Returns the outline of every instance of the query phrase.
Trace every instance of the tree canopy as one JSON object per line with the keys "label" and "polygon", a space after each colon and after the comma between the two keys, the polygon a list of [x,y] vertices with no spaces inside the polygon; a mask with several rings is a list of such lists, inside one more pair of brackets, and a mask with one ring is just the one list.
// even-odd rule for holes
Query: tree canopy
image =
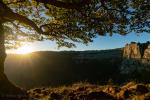
{"label": "tree canopy", "polygon": [[86,44],[92,41],[96,36],[101,35],[103,36],[107,34],[111,35],[116,34],[125,35],[132,32],[141,33],[145,32],[150,34],[150,0],[0,0],[0,20],[3,24],[6,35],[6,44],[10,47],[15,44],[19,44],[22,41],[46,40],[47,39],[54,41],[58,44],[59,47],[64,46],[70,47],[75,46],[73,42],[78,42]]}

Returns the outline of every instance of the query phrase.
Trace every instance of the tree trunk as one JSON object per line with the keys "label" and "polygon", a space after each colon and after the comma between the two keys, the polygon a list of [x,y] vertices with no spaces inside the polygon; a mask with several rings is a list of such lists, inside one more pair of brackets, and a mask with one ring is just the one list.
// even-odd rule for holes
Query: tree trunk
{"label": "tree trunk", "polygon": [[21,88],[18,87],[11,83],[8,79],[4,72],[4,64],[6,56],[5,49],[5,44],[4,46],[5,42],[5,38],[4,29],[2,23],[0,23],[0,99],[5,100],[3,99],[9,95],[14,95],[14,97],[9,97],[8,96],[9,100],[13,99],[14,100],[19,100],[15,97],[18,95],[23,96],[20,98],[27,98],[26,91],[21,89]]}
{"label": "tree trunk", "polygon": [[3,74],[4,72],[4,63],[6,56],[5,49],[4,40],[5,42],[4,30],[1,22],[0,24],[0,73]]}

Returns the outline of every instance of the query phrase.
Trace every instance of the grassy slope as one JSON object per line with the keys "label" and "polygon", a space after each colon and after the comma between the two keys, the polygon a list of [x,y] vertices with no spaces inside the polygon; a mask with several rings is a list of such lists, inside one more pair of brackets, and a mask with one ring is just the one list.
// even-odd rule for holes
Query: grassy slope
{"label": "grassy slope", "polygon": [[117,86],[109,84],[110,85],[104,85],[102,86],[98,85],[94,85],[87,83],[77,83],[72,85],[59,87],[55,88],[37,88],[29,90],[28,93],[29,94],[31,99],[36,100],[150,100],[150,84],[137,84],[133,82],[130,82],[122,86]]}

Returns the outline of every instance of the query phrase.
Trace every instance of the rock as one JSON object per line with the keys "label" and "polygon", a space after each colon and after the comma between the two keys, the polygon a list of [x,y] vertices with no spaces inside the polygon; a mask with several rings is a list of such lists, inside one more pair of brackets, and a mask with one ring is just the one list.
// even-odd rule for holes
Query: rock
{"label": "rock", "polygon": [[144,51],[144,55],[143,58],[148,59],[150,59],[150,44],[149,44],[147,49]]}
{"label": "rock", "polygon": [[76,90],[79,91],[85,91],[86,89],[86,87],[80,87]]}
{"label": "rock", "polygon": [[106,88],[104,88],[103,92],[108,93],[114,95],[120,90],[116,87],[110,86],[106,86]]}
{"label": "rock", "polygon": [[144,85],[139,84],[139,85],[136,86],[136,91],[140,93],[140,94],[144,94],[149,92],[148,88]]}
{"label": "rock", "polygon": [[34,97],[34,98],[38,98],[36,99],[40,98],[40,95],[39,94],[35,94]]}
{"label": "rock", "polygon": [[128,100],[150,100],[150,99],[146,99],[144,95],[139,96],[141,95],[136,95],[132,97]]}
{"label": "rock", "polygon": [[121,99],[125,99],[129,98],[130,92],[130,91],[126,89],[127,90],[122,90],[117,94],[117,98],[119,98],[119,100]]}
{"label": "rock", "polygon": [[41,89],[37,89],[39,88],[35,89],[34,88],[34,92],[38,93],[39,95],[41,93]]}
{"label": "rock", "polygon": [[133,58],[140,59],[141,57],[140,49],[139,45],[135,43],[130,43],[132,44],[128,44],[124,47],[123,52],[123,57],[129,59],[129,58]]}
{"label": "rock", "polygon": [[150,43],[149,42],[145,43],[140,43],[142,44],[139,43],[131,42],[131,44],[126,44],[123,50],[123,58],[130,59],[140,59],[145,58],[146,59],[150,59]]}
{"label": "rock", "polygon": [[61,95],[60,95],[56,93],[52,93],[51,95],[50,93],[50,97],[51,99],[49,100],[61,100],[62,99]]}
{"label": "rock", "polygon": [[150,71],[150,42],[139,44],[141,43],[137,43],[133,42],[130,44],[126,44],[126,45],[123,50],[123,58],[122,62],[120,66],[120,73],[123,74],[131,74],[135,72],[142,73],[144,71]]}
{"label": "rock", "polygon": [[137,84],[134,82],[128,82],[128,83],[122,86],[121,89],[123,90],[132,88]]}
{"label": "rock", "polygon": [[88,94],[88,100],[115,100],[115,98],[109,94],[106,93],[101,91],[99,92],[92,92]]}
{"label": "rock", "polygon": [[48,91],[44,91],[41,93],[45,96],[46,96],[50,93]]}

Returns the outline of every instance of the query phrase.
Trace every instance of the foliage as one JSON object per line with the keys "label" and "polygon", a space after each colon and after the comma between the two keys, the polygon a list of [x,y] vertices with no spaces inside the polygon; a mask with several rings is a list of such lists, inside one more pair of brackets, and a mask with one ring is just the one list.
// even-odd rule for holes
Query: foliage
{"label": "foliage", "polygon": [[[37,34],[33,31],[29,31],[32,29],[36,29],[31,25],[27,24],[22,21],[21,22],[25,24],[21,24],[19,19],[18,21],[14,20],[10,22],[10,21],[4,24],[7,30],[12,30],[11,32],[15,37],[16,38],[12,40],[24,41],[25,40],[29,41],[49,39],[57,42],[58,46],[65,46],[70,47],[75,46],[73,42],[78,42],[82,43],[87,44],[93,40],[97,35],[103,35],[110,34],[110,36],[114,34],[126,35],[127,34],[133,32],[140,33],[147,32],[145,33],[150,33],[150,2],[149,0],[88,0],[90,2],[85,2],[86,0],[53,0],[48,2],[45,1],[47,0],[3,0],[3,1],[13,12],[28,18],[29,20],[33,22],[43,31],[41,35],[41,33]],[[66,7],[65,4],[70,4],[71,6]],[[55,5],[51,3],[56,2]],[[79,6],[76,5],[78,4]]]}

